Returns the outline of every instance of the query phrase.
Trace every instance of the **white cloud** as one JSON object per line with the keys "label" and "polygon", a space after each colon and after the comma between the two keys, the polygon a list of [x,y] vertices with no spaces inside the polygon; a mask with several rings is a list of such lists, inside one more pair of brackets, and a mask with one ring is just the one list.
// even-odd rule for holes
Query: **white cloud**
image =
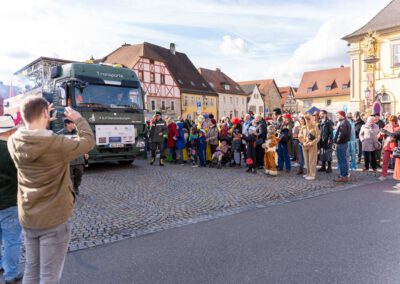
{"label": "white cloud", "polygon": [[219,47],[222,53],[226,55],[242,55],[247,53],[248,49],[245,41],[241,38],[233,38],[229,35],[225,35],[224,37],[223,35],[223,40]]}

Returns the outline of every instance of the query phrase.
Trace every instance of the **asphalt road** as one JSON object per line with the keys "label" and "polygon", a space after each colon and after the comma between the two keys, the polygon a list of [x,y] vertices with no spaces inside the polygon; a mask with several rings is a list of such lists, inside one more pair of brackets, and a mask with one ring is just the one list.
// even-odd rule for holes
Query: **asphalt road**
{"label": "asphalt road", "polygon": [[185,226],[89,249],[70,253],[67,258],[62,283],[270,283],[400,283],[400,193],[392,191],[393,180],[381,183],[328,194],[313,198],[246,212],[192,225]]}

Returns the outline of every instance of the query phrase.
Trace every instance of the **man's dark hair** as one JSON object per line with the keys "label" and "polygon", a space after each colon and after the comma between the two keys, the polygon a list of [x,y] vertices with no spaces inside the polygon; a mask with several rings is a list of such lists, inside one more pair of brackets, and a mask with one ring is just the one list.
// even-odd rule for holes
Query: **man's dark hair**
{"label": "man's dark hair", "polygon": [[360,118],[361,117],[361,113],[358,111],[357,110],[354,114],[355,117],[358,118],[356,117]]}
{"label": "man's dark hair", "polygon": [[320,112],[325,114],[326,116],[328,114],[326,110],[321,110]]}
{"label": "man's dark hair", "polygon": [[42,115],[44,111],[48,109],[48,102],[43,97],[37,96],[29,96],[23,101],[20,107],[21,114],[24,121],[28,123],[31,123],[36,120]]}
{"label": "man's dark hair", "polygon": [[375,117],[377,116],[380,117],[381,116],[380,113],[376,113],[372,116],[376,116]]}
{"label": "man's dark hair", "polygon": [[276,116],[277,115],[281,115],[282,113],[281,109],[280,108],[277,108],[273,109],[273,110]]}

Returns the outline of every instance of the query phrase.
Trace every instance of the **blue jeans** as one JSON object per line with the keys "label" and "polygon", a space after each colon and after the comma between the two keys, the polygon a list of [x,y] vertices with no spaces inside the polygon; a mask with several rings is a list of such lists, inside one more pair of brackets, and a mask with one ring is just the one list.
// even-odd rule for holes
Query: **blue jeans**
{"label": "blue jeans", "polygon": [[[18,216],[18,211],[16,206],[15,206],[0,210],[0,267],[3,267],[4,271],[3,277],[7,280],[11,280],[15,278],[19,273],[19,261],[21,254],[22,241],[21,237],[21,233],[22,229],[19,223]],[[2,256],[1,244],[3,240],[4,244],[4,255]]]}
{"label": "blue jeans", "polygon": [[201,147],[199,148],[199,152],[198,156],[199,154],[200,166],[202,167],[206,166],[206,148]]}
{"label": "blue jeans", "polygon": [[290,157],[288,153],[288,150],[287,145],[278,144],[278,150],[277,148],[278,154],[278,169],[281,170],[283,169],[285,163],[286,166],[286,169],[289,170],[291,169],[291,164]]}
{"label": "blue jeans", "polygon": [[179,148],[177,149],[180,161],[183,161],[183,149],[181,148]]}
{"label": "blue jeans", "polygon": [[344,143],[342,144],[337,144],[336,149],[336,153],[338,161],[338,168],[340,177],[348,177],[349,165],[347,158],[347,153],[348,143]]}
{"label": "blue jeans", "polygon": [[298,144],[298,149],[300,158],[299,165],[300,163],[300,168],[304,168],[304,163],[305,165],[304,159],[303,148],[301,143]]}

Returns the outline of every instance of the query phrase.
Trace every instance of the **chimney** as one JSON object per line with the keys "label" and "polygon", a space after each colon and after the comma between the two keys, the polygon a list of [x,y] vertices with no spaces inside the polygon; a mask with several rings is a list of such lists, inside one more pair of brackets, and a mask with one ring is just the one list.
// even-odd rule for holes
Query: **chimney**
{"label": "chimney", "polygon": [[340,68],[344,68],[344,65],[341,65]]}
{"label": "chimney", "polygon": [[127,43],[125,43],[121,45],[123,46],[121,47],[126,47],[131,45]]}
{"label": "chimney", "polygon": [[170,50],[171,54],[175,55],[176,51],[175,43],[170,43]]}
{"label": "chimney", "polygon": [[221,69],[220,68],[216,68],[216,72],[221,72]]}

